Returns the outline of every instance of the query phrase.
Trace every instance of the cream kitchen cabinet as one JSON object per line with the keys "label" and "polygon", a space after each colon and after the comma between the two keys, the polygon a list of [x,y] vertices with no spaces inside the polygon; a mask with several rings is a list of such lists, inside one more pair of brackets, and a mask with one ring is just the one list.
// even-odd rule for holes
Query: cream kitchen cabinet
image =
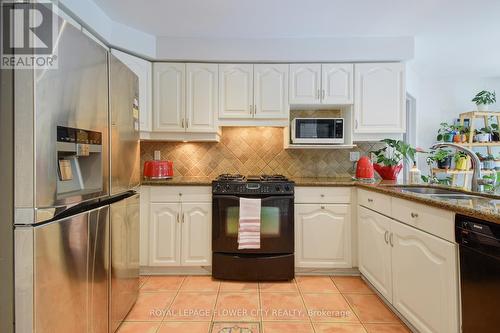
{"label": "cream kitchen cabinet", "polygon": [[152,63],[143,59],[112,48],[111,52],[137,75],[138,79],[139,95],[139,107],[140,111],[139,115],[140,131],[143,132],[148,132],[152,130]]}
{"label": "cream kitchen cabinet", "polygon": [[351,230],[350,205],[342,204],[295,204],[295,233],[296,239],[295,246],[296,266],[299,268],[348,268],[352,267],[351,254]]}
{"label": "cream kitchen cabinet", "polygon": [[[419,225],[424,231],[420,230],[413,226],[407,225],[405,221],[398,221],[392,212],[389,217],[383,215],[373,210],[379,210],[377,206],[369,209],[365,207],[358,206],[359,269],[366,279],[420,332],[433,332],[454,333],[459,332],[458,279],[458,269],[457,246],[451,241],[443,239],[428,232],[433,230],[428,228],[424,225]],[[428,207],[419,206],[420,211],[415,213],[426,217]],[[441,216],[440,224],[451,224]],[[393,210],[400,211],[399,204],[393,205]],[[402,200],[394,198],[384,196],[388,199]]]}
{"label": "cream kitchen cabinet", "polygon": [[148,198],[148,202],[141,202],[142,209],[148,208],[149,215],[141,215],[141,219],[147,219],[149,231],[149,258],[147,266],[158,266],[162,267],[173,266],[211,266],[211,204],[210,187],[188,186],[183,187],[165,186],[142,187],[141,192]]}
{"label": "cream kitchen cabinet", "polygon": [[405,68],[403,63],[364,63],[355,65],[354,129],[355,133],[383,134],[384,133],[404,133],[406,126],[406,119],[405,102],[406,98],[405,81]]}
{"label": "cream kitchen cabinet", "polygon": [[393,304],[396,309],[417,328],[418,332],[459,332],[458,283],[456,245],[421,231],[398,222],[393,222],[391,226],[392,231],[390,241],[392,248],[393,296]]}
{"label": "cream kitchen cabinet", "polygon": [[386,299],[392,302],[392,275],[391,252],[391,247],[388,246],[391,222],[389,218],[358,205],[358,243],[359,249],[358,251],[359,259],[358,263],[360,272],[365,276]]}
{"label": "cream kitchen cabinet", "polygon": [[220,64],[219,69],[220,82],[219,91],[219,97],[220,101],[219,116],[222,122],[226,119],[286,119],[288,116],[288,64]]}
{"label": "cream kitchen cabinet", "polygon": [[319,104],[340,105],[353,103],[353,76],[354,68],[353,64],[292,64],[290,67],[290,104],[297,105],[310,105]]}
{"label": "cream kitchen cabinet", "polygon": [[153,131],[160,132],[211,133],[217,132],[216,112],[218,108],[218,64],[155,63],[153,67],[154,77],[153,81],[154,93]]}
{"label": "cream kitchen cabinet", "polygon": [[215,132],[217,128],[216,116],[219,105],[218,96],[218,64],[202,64],[190,63],[186,65],[186,105],[185,126],[186,132]]}

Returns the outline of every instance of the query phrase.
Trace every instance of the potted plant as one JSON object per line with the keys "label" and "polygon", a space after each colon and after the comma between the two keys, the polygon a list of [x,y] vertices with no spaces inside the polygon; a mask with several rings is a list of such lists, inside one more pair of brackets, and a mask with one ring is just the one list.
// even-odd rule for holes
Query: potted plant
{"label": "potted plant", "polygon": [[496,103],[496,94],[497,93],[484,90],[476,94],[476,95],[472,100],[472,102],[475,102],[477,106],[478,111],[488,111],[488,105]]}
{"label": "potted plant", "polygon": [[462,126],[461,135],[461,142],[464,143],[468,142],[469,141],[470,129],[469,127]]}
{"label": "potted plant", "polygon": [[386,139],[380,141],[385,143],[385,147],[375,151],[369,152],[375,156],[374,168],[383,180],[396,180],[403,166],[402,161],[405,160],[411,161],[415,160],[416,149],[412,147],[408,144],[400,140]]}
{"label": "potted plant", "polygon": [[442,149],[438,149],[438,150],[431,152],[431,153],[427,158],[427,164],[431,165],[433,162],[437,162],[437,167],[440,169],[449,169],[451,166],[452,158],[453,156],[451,151],[450,150]]}
{"label": "potted plant", "polygon": [[479,142],[490,142],[491,140],[491,133],[492,131],[490,127],[483,127],[483,128],[476,130],[475,131],[474,141]]}
{"label": "potted plant", "polygon": [[489,154],[485,157],[485,158],[483,162],[483,168],[487,170],[490,170],[495,169],[495,159],[493,155]]}
{"label": "potted plant", "polygon": [[437,141],[452,142],[455,134],[453,129],[452,126],[445,122],[442,122],[439,129],[438,130]]}
{"label": "potted plant", "polygon": [[466,170],[468,169],[467,160],[467,156],[464,152],[460,151],[457,151],[454,156],[455,165],[455,169],[460,170]]}
{"label": "potted plant", "polygon": [[491,136],[491,140],[496,142],[500,141],[500,134],[499,127],[498,123],[492,123],[492,121],[494,117],[490,117]]}

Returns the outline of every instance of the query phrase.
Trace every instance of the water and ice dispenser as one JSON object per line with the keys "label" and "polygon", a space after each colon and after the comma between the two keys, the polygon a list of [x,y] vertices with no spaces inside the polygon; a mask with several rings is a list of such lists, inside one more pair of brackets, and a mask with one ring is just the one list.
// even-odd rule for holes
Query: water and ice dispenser
{"label": "water and ice dispenser", "polygon": [[63,198],[68,196],[83,195],[102,191],[103,167],[102,136],[102,132],[91,131],[82,129],[59,126],[57,128],[57,142],[56,146],[58,163],[57,192],[57,198]]}

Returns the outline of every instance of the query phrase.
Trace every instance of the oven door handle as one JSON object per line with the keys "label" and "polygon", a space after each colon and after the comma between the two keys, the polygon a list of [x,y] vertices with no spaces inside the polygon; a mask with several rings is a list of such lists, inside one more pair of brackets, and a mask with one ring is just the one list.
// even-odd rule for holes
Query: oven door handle
{"label": "oven door handle", "polygon": [[212,200],[219,199],[228,199],[239,200],[240,198],[255,199],[261,199],[261,201],[265,201],[277,199],[294,199],[294,195],[278,196],[269,196],[261,198],[256,195],[255,196],[249,195],[243,195],[239,196],[233,195],[214,195]]}

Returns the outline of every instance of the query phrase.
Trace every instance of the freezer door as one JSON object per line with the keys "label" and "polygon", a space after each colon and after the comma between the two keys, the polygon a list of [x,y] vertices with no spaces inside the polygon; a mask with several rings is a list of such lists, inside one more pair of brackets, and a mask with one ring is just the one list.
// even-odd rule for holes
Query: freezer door
{"label": "freezer door", "polygon": [[111,226],[111,279],[110,332],[114,332],[130,310],[137,299],[139,287],[139,208],[140,204],[139,193],[128,198],[115,203],[110,206]]}
{"label": "freezer door", "polygon": [[[34,327],[37,333],[67,332],[82,333],[86,332],[101,333],[106,333],[108,328],[109,244],[109,205],[65,219],[33,228],[33,253]],[[26,313],[16,313],[16,320],[22,321]]]}
{"label": "freezer door", "polygon": [[110,99],[111,121],[111,194],[114,195],[139,186],[140,182],[139,119],[138,90],[138,78],[130,69],[114,56],[110,54]]}

